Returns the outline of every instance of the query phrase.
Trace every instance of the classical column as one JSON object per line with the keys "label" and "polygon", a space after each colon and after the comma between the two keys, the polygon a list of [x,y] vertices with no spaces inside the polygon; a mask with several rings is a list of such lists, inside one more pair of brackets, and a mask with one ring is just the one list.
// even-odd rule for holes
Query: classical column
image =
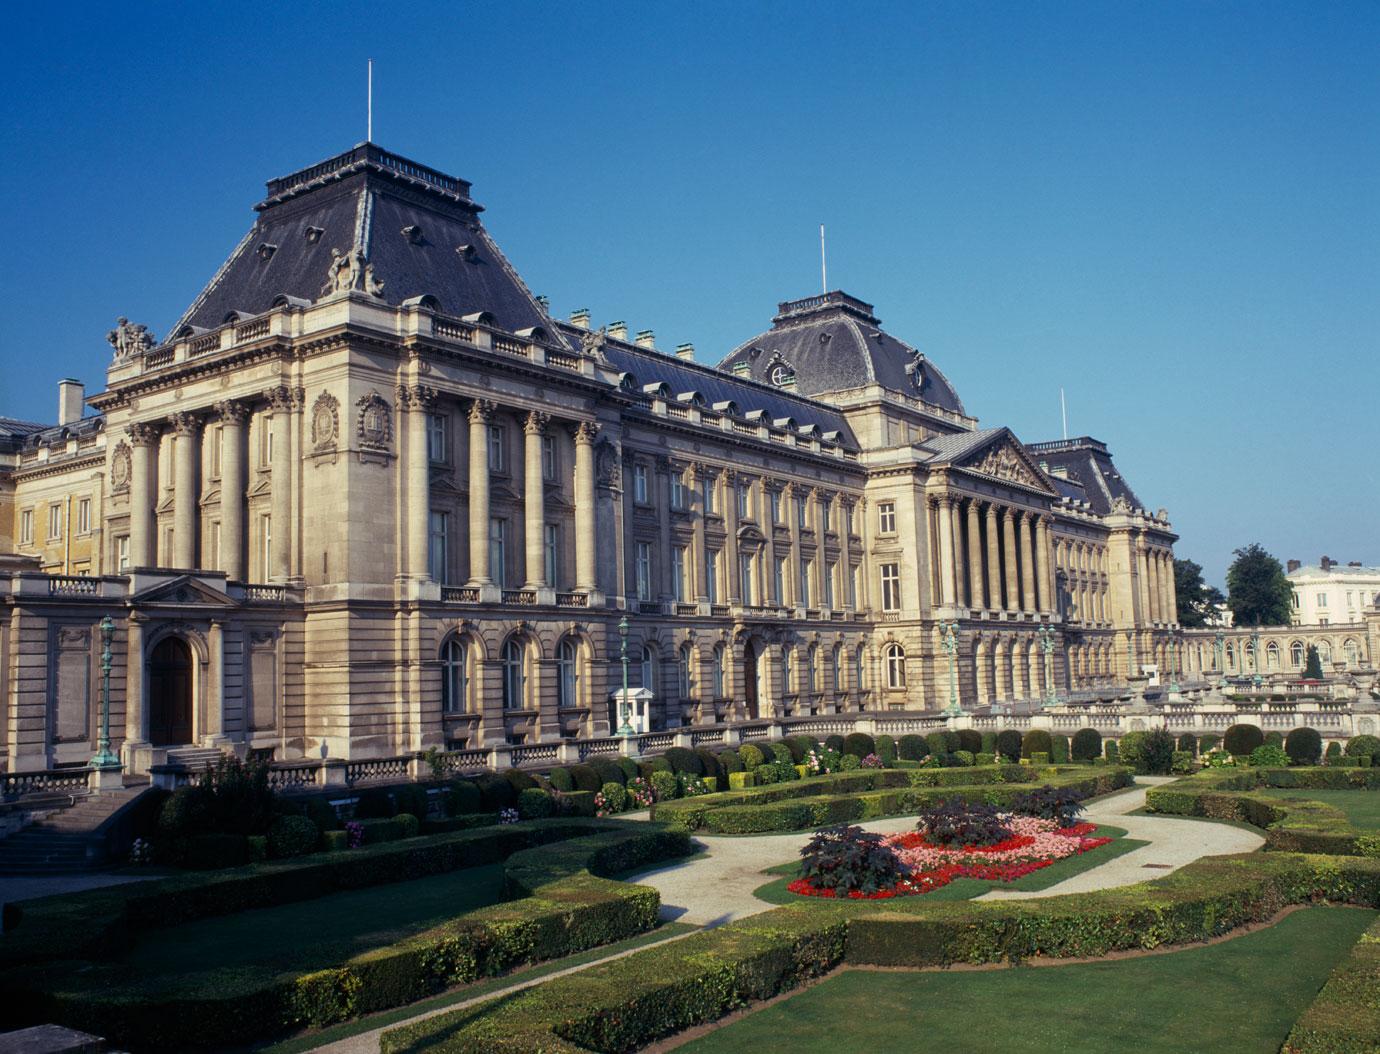
{"label": "classical column", "polygon": [[727,597],[730,604],[738,604],[742,602],[741,577],[737,539],[738,520],[737,515],[736,474],[733,469],[724,469],[721,475],[723,483],[723,516],[726,534],[725,547],[725,557],[727,581]]}
{"label": "classical column", "polygon": [[208,635],[208,684],[205,727],[201,738],[204,745],[211,745],[224,741],[224,697],[225,681],[224,642],[224,622],[219,619],[211,619]]}
{"label": "classical column", "polygon": [[969,498],[967,510],[967,548],[970,597],[970,607],[977,609],[984,609],[983,556],[980,520],[976,499]]}
{"label": "classical column", "polygon": [[961,606],[965,604],[965,597],[968,576],[965,567],[965,545],[963,525],[962,498],[955,496],[951,501],[950,513],[952,521],[953,556],[955,583],[955,602]]}
{"label": "classical column", "polygon": [[953,520],[951,510],[951,499],[946,495],[936,498],[939,534],[939,552],[941,600],[942,605],[947,607],[955,605],[956,590],[954,558]]}
{"label": "classical column", "polygon": [[600,427],[593,421],[583,421],[578,424],[574,432],[575,450],[575,476],[574,483],[576,542],[576,589],[585,592],[597,589],[595,472],[594,443]]}
{"label": "classical column", "polygon": [[427,386],[417,385],[410,387],[398,386],[397,393],[399,409],[407,408],[407,433],[406,442],[407,458],[405,503],[407,531],[407,553],[406,572],[411,578],[424,579],[430,575],[429,545],[430,495],[430,455],[428,437],[429,419],[437,400],[437,391]]}
{"label": "classical column", "polygon": [[854,595],[853,578],[853,566],[851,556],[851,543],[854,508],[853,504],[844,504],[840,498],[839,516],[840,520],[840,538],[841,554],[840,563],[842,580],[839,584],[842,591],[838,606],[850,611],[861,604],[861,598]]}
{"label": "classical column", "polygon": [[527,413],[524,423],[524,471],[525,553],[526,557],[525,588],[534,589],[552,585],[545,580],[544,531],[545,520],[542,446],[550,415],[535,411]]}
{"label": "classical column", "polygon": [[816,487],[811,492],[815,514],[817,547],[814,567],[815,571],[815,606],[824,611],[829,609],[830,605],[826,604],[827,594],[825,583],[828,573],[828,567],[826,547],[826,536],[828,528],[827,511],[830,501],[830,495]]}
{"label": "classical column", "polygon": [[494,403],[484,400],[474,400],[468,413],[470,466],[469,471],[470,582],[471,586],[492,585],[489,570],[489,526],[490,512],[489,489],[488,428],[494,409]]}
{"label": "classical column", "polygon": [[672,467],[668,457],[659,457],[655,460],[659,551],[657,558],[660,583],[659,595],[664,600],[671,600],[675,595],[675,586],[672,580],[674,571],[671,549],[671,501],[670,486]]}
{"label": "classical column", "polygon": [[154,496],[157,485],[157,459],[161,433],[157,425],[138,423],[129,426],[128,431],[132,448],[130,490],[130,528],[129,561],[131,568],[152,568],[156,561],[156,538],[153,512]]}
{"label": "classical column", "polygon": [[1020,533],[1019,544],[1020,550],[1022,609],[1028,612],[1036,611],[1035,574],[1032,546],[1031,513],[1024,513],[1020,519]]}
{"label": "classical column", "polygon": [[1002,516],[1005,564],[1003,577],[1005,608],[1013,612],[1019,610],[1020,605],[1015,514],[1008,506],[1002,510]]}
{"label": "classical column", "polygon": [[987,589],[988,597],[984,606],[989,610],[997,610],[1002,607],[1001,582],[1000,529],[996,506],[988,502],[986,513],[987,555]]}
{"label": "classical column", "polygon": [[[142,744],[146,738],[146,729],[144,705],[144,676],[143,617],[132,612],[126,622],[126,662],[124,740],[126,746],[137,743]],[[128,771],[131,760],[126,754],[125,765]]]}
{"label": "classical column", "polygon": [[291,573],[291,547],[293,531],[291,520],[291,471],[292,451],[291,426],[292,392],[286,386],[280,386],[267,393],[271,410],[272,448],[271,469],[270,578],[279,581],[289,578]]}
{"label": "classical column", "polygon": [[196,534],[198,521],[197,479],[200,421],[194,414],[178,412],[168,418],[169,426],[175,437],[174,470],[174,539],[172,564],[179,569],[193,569],[197,562]]}
{"label": "classical column", "polygon": [[244,433],[244,425],[249,413],[247,405],[236,401],[222,401],[214,407],[221,423],[221,522],[219,567],[231,581],[243,582],[246,578],[245,557],[246,490],[247,484]]}
{"label": "classical column", "polygon": [[1167,621],[1177,624],[1177,596],[1173,565],[1172,551],[1165,553],[1166,575],[1167,611]]}
{"label": "classical column", "polygon": [[762,528],[765,540],[762,552],[764,592],[760,602],[764,605],[785,605],[785,584],[783,579],[782,586],[782,595],[778,596],[775,592],[776,549],[775,544],[775,526],[771,516],[771,492],[768,482],[764,479],[758,493],[758,521]]}
{"label": "classical column", "polygon": [[1040,595],[1038,609],[1047,612],[1055,612],[1053,584],[1049,555],[1050,543],[1048,517],[1041,516],[1036,519],[1035,543],[1036,551],[1037,578]]}

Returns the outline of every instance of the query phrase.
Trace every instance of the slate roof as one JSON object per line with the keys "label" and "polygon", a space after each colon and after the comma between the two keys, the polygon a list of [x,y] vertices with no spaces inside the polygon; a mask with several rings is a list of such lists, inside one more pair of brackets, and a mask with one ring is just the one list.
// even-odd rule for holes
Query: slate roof
{"label": "slate roof", "polygon": [[872,306],[843,292],[833,291],[822,295],[779,304],[772,329],[741,344],[719,363],[720,369],[731,370],[737,363],[747,362],[750,377],[769,383],[774,366],[781,362],[794,372],[796,390],[805,396],[847,390],[869,383],[917,397],[930,404],[961,414],[965,412],[955,390],[939,369],[914,347],[882,331]]}
{"label": "slate roof", "polygon": [[233,253],[168,334],[173,339],[191,327],[210,330],[223,324],[232,311],[252,315],[270,310],[281,296],[312,302],[322,296],[328,282],[334,252],[362,252],[382,286],[379,297],[393,307],[420,295],[436,297],[438,310],[454,317],[487,310],[498,326],[510,332],[536,326],[552,329],[552,322],[478,220],[482,208],[470,199],[470,184],[385,151],[371,143],[362,143],[349,151],[288,176],[269,181],[267,198],[255,207],[260,215]]}
{"label": "slate roof", "polygon": [[1068,480],[1052,477],[1061,494],[1071,490],[1069,496],[1090,502],[1093,511],[1101,515],[1110,514],[1113,501],[1120,496],[1133,508],[1146,508],[1118,471],[1105,444],[1087,435],[1066,440],[1030,444],[1026,448],[1033,458],[1051,470],[1057,467],[1067,470]]}
{"label": "slate roof", "polygon": [[5,417],[0,417],[0,452],[15,452],[21,449],[28,438],[44,431],[53,426]]}

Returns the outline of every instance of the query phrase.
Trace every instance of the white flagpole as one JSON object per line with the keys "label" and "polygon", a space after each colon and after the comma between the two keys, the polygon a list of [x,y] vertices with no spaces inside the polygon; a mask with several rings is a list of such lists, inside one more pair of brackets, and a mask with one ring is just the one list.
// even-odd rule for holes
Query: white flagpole
{"label": "white flagpole", "polygon": [[1068,437],[1067,415],[1064,388],[1060,387],[1061,410],[1061,414],[1063,425],[1063,439],[1067,441]]}
{"label": "white flagpole", "polygon": [[368,80],[367,103],[367,131],[366,140],[372,142],[372,70],[373,64],[371,58],[368,62]]}
{"label": "white flagpole", "polygon": [[828,293],[827,272],[827,266],[825,248],[825,227],[821,223],[820,230],[821,266],[822,288],[822,293]]}

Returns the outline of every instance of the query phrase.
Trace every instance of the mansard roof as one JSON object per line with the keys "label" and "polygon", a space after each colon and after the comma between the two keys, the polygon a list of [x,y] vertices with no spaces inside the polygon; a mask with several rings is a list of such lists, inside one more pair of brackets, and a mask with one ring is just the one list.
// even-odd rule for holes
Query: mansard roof
{"label": "mansard roof", "polygon": [[741,344],[720,363],[721,370],[744,370],[754,379],[771,384],[776,366],[784,365],[795,390],[805,396],[842,391],[872,384],[911,396],[954,413],[965,414],[960,398],[944,374],[917,349],[883,331],[871,305],[838,290],[816,296],[780,303],[771,329]]}
{"label": "mansard roof", "polygon": [[[1088,501],[1095,512],[1101,515],[1110,514],[1114,502],[1120,497],[1133,509],[1145,508],[1143,504],[1119,473],[1105,444],[1088,435],[1069,439],[1031,444],[1025,449],[1053,475],[1059,492],[1075,499]],[[1062,486],[1056,469],[1062,469],[1077,487]]]}
{"label": "mansard roof", "polygon": [[342,286],[365,289],[393,307],[413,298],[430,297],[438,310],[457,317],[481,310],[490,312],[496,325],[512,333],[533,326],[553,327],[550,319],[478,220],[482,208],[470,198],[470,184],[363,142],[347,152],[267,184],[268,196],[255,207],[259,217],[228,259],[171,330],[170,337],[222,325],[232,314],[253,315],[268,311],[284,298],[309,303]]}

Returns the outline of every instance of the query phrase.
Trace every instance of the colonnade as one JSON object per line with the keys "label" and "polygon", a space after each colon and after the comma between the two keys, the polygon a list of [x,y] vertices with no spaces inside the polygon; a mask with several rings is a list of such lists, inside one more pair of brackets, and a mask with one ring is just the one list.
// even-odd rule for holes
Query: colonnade
{"label": "colonnade", "polygon": [[1061,538],[1055,540],[1055,564],[1063,578],[1068,597],[1068,608],[1064,613],[1066,618],[1084,622],[1105,623],[1110,621],[1108,612],[1109,576],[1107,572],[1107,551],[1105,546]]}
{"label": "colonnade", "polygon": [[1014,612],[1051,613],[1058,609],[1051,561],[1050,516],[961,495],[941,495],[931,500],[930,509],[938,540],[935,569],[931,584],[934,601],[941,606]]}
{"label": "colonnade", "polygon": [[1148,544],[1142,540],[1137,544],[1136,557],[1138,562],[1140,598],[1143,616],[1153,623],[1169,624],[1177,622],[1172,551]]}

